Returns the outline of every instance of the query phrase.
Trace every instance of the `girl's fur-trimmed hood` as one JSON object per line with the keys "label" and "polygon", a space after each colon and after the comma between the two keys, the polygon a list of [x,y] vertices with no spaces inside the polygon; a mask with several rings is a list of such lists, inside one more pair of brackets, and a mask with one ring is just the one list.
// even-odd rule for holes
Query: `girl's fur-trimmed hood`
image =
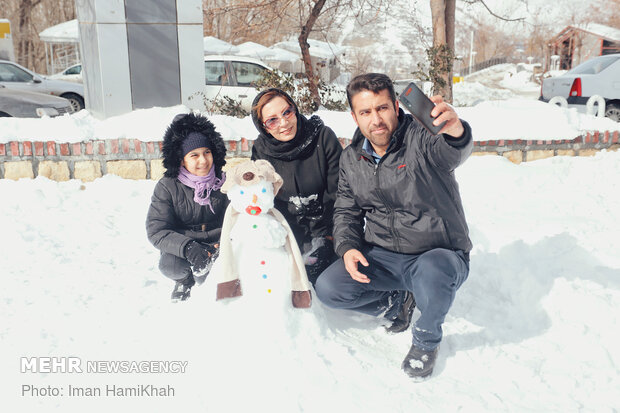
{"label": "girl's fur-trimmed hood", "polygon": [[222,173],[222,168],[226,163],[226,149],[225,144],[220,134],[216,131],[214,125],[206,117],[199,114],[190,113],[188,114],[181,114],[176,116],[166,130],[163,139],[162,151],[163,157],[163,165],[166,169],[164,176],[168,177],[177,178],[182,161],[185,154],[182,153],[182,143],[190,132],[198,132],[207,137],[211,144],[214,165],[216,176],[221,177]]}

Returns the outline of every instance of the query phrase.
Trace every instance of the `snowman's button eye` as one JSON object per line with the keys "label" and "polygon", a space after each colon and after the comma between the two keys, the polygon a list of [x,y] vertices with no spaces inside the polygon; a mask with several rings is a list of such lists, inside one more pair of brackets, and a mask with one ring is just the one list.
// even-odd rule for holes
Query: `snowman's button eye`
{"label": "snowman's button eye", "polygon": [[264,194],[266,192],[266,188],[263,188],[262,191]]}

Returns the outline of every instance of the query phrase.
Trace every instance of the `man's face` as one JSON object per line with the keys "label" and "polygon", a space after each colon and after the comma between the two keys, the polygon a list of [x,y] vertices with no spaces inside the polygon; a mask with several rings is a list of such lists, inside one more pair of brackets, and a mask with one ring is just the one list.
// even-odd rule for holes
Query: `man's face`
{"label": "man's face", "polygon": [[352,106],[352,115],[361,132],[371,143],[375,151],[378,155],[383,156],[389,144],[392,134],[396,129],[398,125],[398,101],[393,103],[387,89],[385,89],[376,94],[371,91],[364,90],[353,96],[351,100]]}

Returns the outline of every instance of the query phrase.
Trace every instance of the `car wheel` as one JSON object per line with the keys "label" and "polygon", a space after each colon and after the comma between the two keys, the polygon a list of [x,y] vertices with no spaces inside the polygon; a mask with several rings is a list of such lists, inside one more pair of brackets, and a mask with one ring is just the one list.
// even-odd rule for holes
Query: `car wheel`
{"label": "car wheel", "polygon": [[620,104],[616,103],[612,103],[608,104],[605,112],[605,116],[617,122],[620,122]]}
{"label": "car wheel", "polygon": [[60,96],[62,97],[69,100],[73,109],[74,112],[77,112],[83,109],[84,109],[84,101],[82,97],[77,94],[71,93],[67,93]]}

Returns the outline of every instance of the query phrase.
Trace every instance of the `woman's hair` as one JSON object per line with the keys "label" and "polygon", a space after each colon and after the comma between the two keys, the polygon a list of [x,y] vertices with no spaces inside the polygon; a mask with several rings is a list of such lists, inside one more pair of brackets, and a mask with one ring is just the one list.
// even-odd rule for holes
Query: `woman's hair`
{"label": "woman's hair", "polygon": [[216,131],[214,126],[206,117],[199,114],[190,113],[176,116],[168,127],[164,135],[162,147],[163,165],[166,169],[164,176],[175,178],[178,176],[179,170],[185,153],[183,153],[183,142],[190,133],[197,132],[205,136],[209,142],[208,146],[211,150],[216,176],[221,177],[221,169],[226,163],[226,146],[220,134]]}
{"label": "woman's hair", "polygon": [[276,97],[281,97],[285,99],[291,106],[296,107],[296,106],[289,96],[284,92],[279,89],[274,88],[266,91],[252,107],[251,110],[253,114],[259,121],[261,123],[263,122],[262,115],[262,111],[263,107]]}

